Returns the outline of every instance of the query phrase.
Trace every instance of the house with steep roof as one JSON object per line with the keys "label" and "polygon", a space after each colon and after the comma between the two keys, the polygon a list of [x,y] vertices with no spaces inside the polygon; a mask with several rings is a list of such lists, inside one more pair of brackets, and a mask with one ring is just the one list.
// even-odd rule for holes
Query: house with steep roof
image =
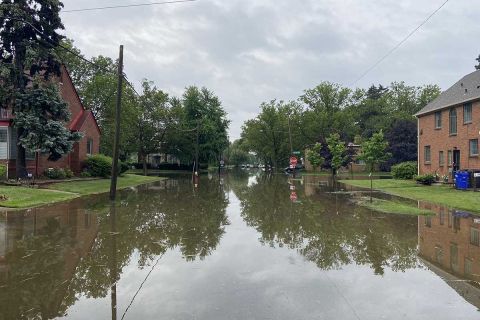
{"label": "house with steep roof", "polygon": [[459,170],[480,169],[479,147],[480,125],[480,69],[465,76],[417,113],[418,125],[418,168],[419,174],[436,173],[440,175],[448,175],[452,180],[452,173]]}
{"label": "house with steep roof", "polygon": [[[81,172],[83,167],[83,163],[87,158],[90,155],[99,153],[100,136],[100,130],[96,120],[92,112],[84,107],[67,69],[62,65],[60,77],[57,80],[61,97],[68,104],[71,114],[71,120],[64,125],[71,131],[81,132],[83,136],[81,140],[75,143],[72,151],[57,161],[49,161],[48,156],[27,150],[27,171],[37,177],[43,174],[46,169],[51,168],[68,168],[77,174]],[[10,108],[0,108],[0,163],[8,166],[8,177],[10,178],[15,176],[16,145],[17,141],[16,136],[16,131],[13,127],[13,115]]]}

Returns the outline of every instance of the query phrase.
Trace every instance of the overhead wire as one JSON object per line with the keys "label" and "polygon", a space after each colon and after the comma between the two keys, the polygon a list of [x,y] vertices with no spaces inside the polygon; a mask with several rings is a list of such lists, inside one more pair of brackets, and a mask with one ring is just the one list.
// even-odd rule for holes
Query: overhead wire
{"label": "overhead wire", "polygon": [[405,37],[377,61],[357,78],[350,84],[350,86],[354,86],[356,84],[375,68],[402,45],[412,36],[424,25],[437,13],[450,1],[446,0],[437,8],[429,15],[414,29]]}
{"label": "overhead wire", "polygon": [[174,1],[153,2],[136,4],[124,5],[106,6],[100,7],[82,8],[78,9],[62,10],[62,13],[70,13],[79,12],[94,11],[105,10],[118,9],[136,7],[154,6],[158,5],[175,4],[180,3],[195,2],[199,0],[172,0]]}

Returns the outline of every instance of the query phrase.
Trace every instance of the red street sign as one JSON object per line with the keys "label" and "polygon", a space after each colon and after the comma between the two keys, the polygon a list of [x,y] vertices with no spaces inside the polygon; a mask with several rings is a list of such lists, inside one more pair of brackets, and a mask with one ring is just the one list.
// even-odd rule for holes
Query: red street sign
{"label": "red street sign", "polygon": [[296,202],[298,199],[298,197],[295,191],[292,191],[290,197],[290,199],[292,202]]}
{"label": "red street sign", "polygon": [[290,165],[294,166],[295,168],[296,164],[297,166],[298,160],[295,156],[291,156],[293,157],[290,157]]}

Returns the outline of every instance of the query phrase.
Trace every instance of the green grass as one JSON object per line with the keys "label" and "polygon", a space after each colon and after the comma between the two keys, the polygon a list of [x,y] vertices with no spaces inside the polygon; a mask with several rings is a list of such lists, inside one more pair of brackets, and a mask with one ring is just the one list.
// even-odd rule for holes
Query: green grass
{"label": "green grass", "polygon": [[[435,203],[458,209],[479,213],[480,211],[480,193],[476,193],[468,191],[461,191],[453,189],[451,186],[425,186],[416,184],[414,181],[396,180],[373,180],[373,188],[386,193],[407,198]],[[370,180],[342,180],[343,183],[357,187],[370,188]]]}
{"label": "green grass", "polygon": [[[313,176],[331,176],[331,172],[329,171],[323,171],[319,172],[311,171],[304,171],[303,170],[302,175]],[[374,172],[373,171],[372,176],[377,177],[383,176],[384,177],[391,177],[391,173],[389,172]],[[370,176],[368,172],[357,172],[353,173],[353,177],[366,177]],[[340,172],[342,173],[338,173],[338,177],[351,177],[352,175],[350,172]]]}
{"label": "green grass", "polygon": [[433,215],[435,214],[432,210],[422,209],[416,207],[410,206],[406,204],[387,200],[375,199],[371,202],[367,199],[362,199],[364,200],[358,202],[359,205],[366,207],[373,210],[385,213],[401,214],[410,215]]}
{"label": "green grass", "polygon": [[[8,200],[0,201],[0,207],[11,208],[28,208],[40,206],[73,199],[85,195],[104,193],[108,192],[110,187],[110,179],[100,179],[102,180],[78,181],[66,182],[49,185],[48,189],[40,189],[12,186],[0,186],[0,195],[6,196]],[[134,175],[126,175],[118,179],[117,189],[121,189],[157,181],[164,179],[159,177],[149,177]]]}
{"label": "green grass", "polygon": [[28,188],[24,187],[10,186],[0,186],[0,194],[6,196],[8,200],[0,201],[0,206],[8,208],[25,208],[49,204],[53,203],[72,199],[78,196],[74,194],[59,191]]}
{"label": "green grass", "polygon": [[[53,184],[48,187],[49,189],[67,192],[74,193],[81,195],[86,195],[104,193],[108,192],[110,189],[110,179],[103,179],[99,180],[85,181],[69,182],[65,182],[61,183]],[[124,176],[119,178],[117,184],[117,189],[121,189],[162,180],[165,179],[160,177],[144,176],[131,174],[127,174]]]}

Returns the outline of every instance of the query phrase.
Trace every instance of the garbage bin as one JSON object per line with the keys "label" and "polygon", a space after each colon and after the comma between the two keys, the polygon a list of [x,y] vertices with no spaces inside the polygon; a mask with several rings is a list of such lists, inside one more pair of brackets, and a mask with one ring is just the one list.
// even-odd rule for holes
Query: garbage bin
{"label": "garbage bin", "polygon": [[470,186],[470,173],[465,171],[459,171],[455,173],[455,183],[456,189],[461,190],[467,190]]}
{"label": "garbage bin", "polygon": [[475,169],[473,170],[469,170],[470,174],[470,186],[472,186],[472,188],[475,188],[475,186],[478,190],[480,187],[480,177],[475,178],[475,174],[480,175],[480,171],[479,169]]}

